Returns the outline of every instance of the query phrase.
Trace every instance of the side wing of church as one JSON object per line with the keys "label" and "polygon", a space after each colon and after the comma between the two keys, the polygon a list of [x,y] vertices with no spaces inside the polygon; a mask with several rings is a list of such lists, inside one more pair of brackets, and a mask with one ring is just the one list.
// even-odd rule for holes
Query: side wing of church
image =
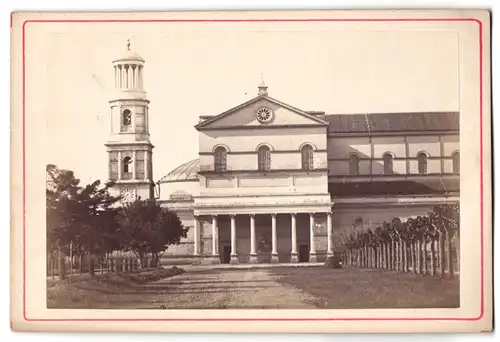
{"label": "side wing of church", "polygon": [[[372,228],[396,218],[403,220],[428,213],[435,204],[460,201],[459,112],[421,113],[330,114],[303,110],[269,96],[266,84],[262,83],[253,99],[217,115],[203,116],[195,127],[199,135],[199,157],[180,165],[157,182],[158,201],[177,212],[186,227],[190,227],[188,235],[178,246],[170,246],[162,257],[162,263],[288,263],[322,261],[342,248],[342,237],[361,227]],[[108,143],[110,178],[115,181],[119,190],[129,199],[153,197],[152,152],[148,126],[149,116],[148,104],[142,82],[144,59],[129,50],[125,56],[114,62],[116,96],[110,103],[112,107],[112,128]]]}

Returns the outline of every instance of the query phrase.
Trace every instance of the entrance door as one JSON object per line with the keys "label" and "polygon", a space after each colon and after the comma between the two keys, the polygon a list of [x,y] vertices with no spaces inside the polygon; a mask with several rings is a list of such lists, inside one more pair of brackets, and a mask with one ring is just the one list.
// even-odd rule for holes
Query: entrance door
{"label": "entrance door", "polygon": [[223,248],[222,263],[228,264],[230,263],[231,251],[231,246],[224,246]]}
{"label": "entrance door", "polygon": [[309,246],[307,245],[300,245],[299,248],[299,262],[308,262],[309,260]]}

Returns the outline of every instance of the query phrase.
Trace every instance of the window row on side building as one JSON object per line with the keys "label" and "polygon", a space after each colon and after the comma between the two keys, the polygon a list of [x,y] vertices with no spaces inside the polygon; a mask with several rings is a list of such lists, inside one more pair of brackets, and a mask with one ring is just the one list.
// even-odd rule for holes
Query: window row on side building
{"label": "window row on side building", "polygon": [[[399,174],[425,174],[460,173],[460,153],[457,146],[453,146],[453,150],[448,155],[444,155],[441,147],[438,154],[432,154],[426,150],[419,148],[415,156],[411,156],[406,153],[402,156],[398,156],[391,150],[383,152],[381,158],[370,157],[373,153],[365,154],[361,151],[356,150],[341,158],[335,158],[339,152],[328,152],[328,167],[333,175],[359,175],[382,174],[388,175]],[[283,169],[273,164],[273,155],[287,153],[295,158],[300,152],[300,171],[311,171],[325,165],[321,155],[315,155],[314,147],[307,143],[303,144],[299,151],[274,151],[271,145],[267,143],[261,143],[254,153],[250,152],[245,153],[256,155],[255,165],[253,169],[262,172]],[[228,168],[228,156],[231,152],[224,146],[217,146],[213,153],[213,172],[226,172],[235,168]],[[387,144],[396,150],[400,150],[402,146]],[[433,149],[432,145],[426,145],[427,148]],[[403,141],[402,145],[407,144]]]}

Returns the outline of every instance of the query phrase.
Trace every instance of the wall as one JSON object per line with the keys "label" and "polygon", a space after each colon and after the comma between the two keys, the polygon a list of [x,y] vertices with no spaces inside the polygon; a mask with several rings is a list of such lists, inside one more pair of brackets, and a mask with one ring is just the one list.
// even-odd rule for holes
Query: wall
{"label": "wall", "polygon": [[[278,194],[289,193],[327,193],[327,166],[326,135],[324,127],[302,128],[290,128],[268,129],[259,127],[259,129],[251,130],[213,130],[200,132],[200,171],[214,171],[214,158],[212,152],[216,147],[222,145],[228,149],[227,162],[227,171],[234,171],[230,174],[200,174],[200,195],[205,196],[232,195]],[[257,147],[263,143],[268,144],[271,148],[271,171],[263,173],[258,171]],[[322,171],[305,172],[301,171],[302,166],[300,149],[304,143],[311,144],[316,151],[314,151],[314,169]]]}
{"label": "wall", "polygon": [[419,152],[424,151],[429,155],[427,173],[452,173],[452,153],[459,150],[459,135],[413,135],[389,136],[355,137],[339,136],[329,135],[328,140],[328,167],[330,176],[344,176],[349,175],[349,156],[355,152],[358,156],[360,161],[359,168],[359,175],[384,175],[383,154],[390,151],[394,156],[393,165],[395,174],[418,174],[418,161],[417,156]]}
{"label": "wall", "polygon": [[223,175],[211,175],[207,177],[200,175],[200,196],[264,196],[284,194],[328,194],[327,186],[328,182],[326,171],[309,173],[297,171],[298,172],[285,172],[281,173],[277,172],[260,174],[261,173],[247,173]]}
{"label": "wall", "polygon": [[300,149],[303,144],[311,144],[316,151],[314,159],[316,168],[327,168],[326,139],[325,127],[315,127],[313,128],[289,128],[271,129],[261,128],[253,130],[218,130],[202,131],[199,136],[200,144],[200,171],[213,171],[213,150],[218,146],[224,146],[229,150],[228,155],[227,166],[228,170],[257,170],[257,148],[262,144],[267,144],[271,149],[271,161],[273,169],[300,169],[301,165]]}
{"label": "wall", "polygon": [[183,195],[191,197],[192,196],[198,196],[200,187],[198,180],[190,180],[188,181],[181,181],[165,183],[160,183],[160,200],[163,201],[170,200],[172,195],[179,197]]}

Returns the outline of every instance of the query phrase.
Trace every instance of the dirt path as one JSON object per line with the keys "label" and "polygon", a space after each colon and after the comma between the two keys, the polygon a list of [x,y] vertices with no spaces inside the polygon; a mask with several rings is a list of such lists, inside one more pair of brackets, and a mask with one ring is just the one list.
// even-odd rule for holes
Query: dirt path
{"label": "dirt path", "polygon": [[155,299],[155,304],[159,306],[164,305],[165,308],[188,309],[210,309],[233,308],[255,309],[259,308],[274,309],[284,308],[293,309],[316,308],[314,304],[318,299],[289,285],[278,284],[267,269],[214,270],[192,271],[171,278],[163,279],[145,286],[146,291],[158,291],[158,295]]}

